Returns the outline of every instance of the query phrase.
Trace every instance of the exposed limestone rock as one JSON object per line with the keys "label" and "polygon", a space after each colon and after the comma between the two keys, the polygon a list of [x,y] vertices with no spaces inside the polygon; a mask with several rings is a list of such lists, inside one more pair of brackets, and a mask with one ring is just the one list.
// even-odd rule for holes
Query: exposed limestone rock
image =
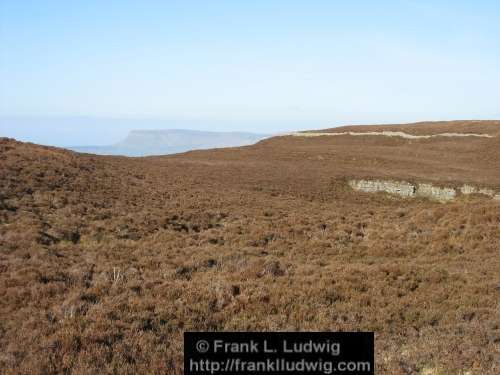
{"label": "exposed limestone rock", "polygon": [[464,184],[460,189],[461,193],[465,195],[473,194],[477,192],[477,191],[476,187],[469,185]]}
{"label": "exposed limestone rock", "polygon": [[495,196],[495,192],[493,190],[485,188],[481,189],[479,189],[479,194],[483,194],[488,196],[493,197]]}
{"label": "exposed limestone rock", "polygon": [[416,192],[417,196],[421,197],[425,197],[442,201],[446,201],[453,200],[456,195],[455,189],[451,188],[444,188],[436,187],[430,184],[419,184]]}
{"label": "exposed limestone rock", "polygon": [[495,191],[491,189],[487,188],[479,188],[479,189],[473,186],[469,185],[463,185],[460,189],[461,193],[465,195],[474,194],[479,194],[486,195],[490,197],[494,197],[495,195]]}
{"label": "exposed limestone rock", "polygon": [[388,181],[376,180],[352,180],[348,182],[352,189],[367,192],[386,192],[399,195],[403,197],[413,197],[415,194],[415,186],[407,182]]}
{"label": "exposed limestone rock", "polygon": [[[385,192],[403,197],[423,197],[443,202],[450,201],[456,198],[458,192],[454,188],[448,187],[439,187],[426,183],[421,183],[414,185],[406,181],[382,180],[349,180],[349,186],[355,190],[372,193],[379,192]],[[500,193],[488,188],[478,188],[471,185],[465,184],[458,190],[462,195],[479,194],[488,196],[496,200],[500,201]]]}
{"label": "exposed limestone rock", "polygon": [[474,137],[489,138],[493,138],[494,136],[487,134],[463,133],[444,133],[428,135],[414,135],[410,134],[400,131],[374,131],[370,132],[340,132],[336,133],[330,132],[305,132],[284,134],[287,135],[305,137],[330,136],[348,135],[353,136],[370,136],[375,135],[380,136],[395,137],[399,137],[407,139],[427,139],[437,137]]}

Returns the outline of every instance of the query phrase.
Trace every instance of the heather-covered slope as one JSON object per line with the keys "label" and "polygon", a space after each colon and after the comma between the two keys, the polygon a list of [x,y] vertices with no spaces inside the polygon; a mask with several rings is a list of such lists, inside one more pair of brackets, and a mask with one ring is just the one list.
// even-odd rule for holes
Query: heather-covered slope
{"label": "heather-covered slope", "polygon": [[367,125],[345,126],[335,128],[331,128],[323,131],[331,132],[352,131],[358,132],[373,131],[379,131],[383,130],[388,131],[402,131],[410,134],[419,135],[446,133],[483,133],[496,136],[500,135],[500,121],[496,120],[485,121],[477,120],[475,121],[444,121],[424,122],[405,124],[381,125]]}
{"label": "heather-covered slope", "polygon": [[[398,138],[341,136],[306,138],[286,136],[269,139],[252,146],[231,149],[199,151],[165,157],[132,158],[92,156],[2,139],[0,144],[0,372],[8,374],[31,373],[181,373],[183,330],[372,330],[376,332],[376,362],[379,374],[446,373],[497,374],[498,370],[500,267],[500,203],[472,195],[444,204],[422,199],[407,200],[387,195],[353,192],[346,183],[349,177],[367,177],[430,180],[437,184],[470,182],[498,187],[500,182],[498,139],[433,139],[413,141]],[[494,131],[489,124],[482,124],[484,133]]]}

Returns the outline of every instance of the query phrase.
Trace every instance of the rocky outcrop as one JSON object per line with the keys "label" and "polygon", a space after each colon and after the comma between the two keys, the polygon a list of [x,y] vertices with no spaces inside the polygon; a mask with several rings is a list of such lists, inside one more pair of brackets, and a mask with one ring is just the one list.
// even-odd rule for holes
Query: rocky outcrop
{"label": "rocky outcrop", "polygon": [[427,183],[423,183],[413,184],[405,181],[383,180],[363,180],[351,180],[348,182],[350,187],[357,191],[370,192],[368,193],[383,192],[398,195],[402,197],[409,198],[422,197],[442,202],[451,201],[456,198],[458,193],[462,195],[479,194],[488,196],[496,200],[500,200],[500,193],[488,188],[478,188],[474,186],[465,184],[459,190],[452,187],[440,187]]}
{"label": "rocky outcrop", "polygon": [[411,197],[415,195],[415,186],[409,183],[405,182],[376,180],[352,180],[348,183],[354,190],[358,190],[366,192],[386,192],[399,195],[403,197]]}
{"label": "rocky outcrop", "polygon": [[469,185],[463,185],[460,189],[461,193],[467,195],[476,193],[476,187]]}
{"label": "rocky outcrop", "polygon": [[305,132],[285,134],[286,135],[305,137],[332,136],[348,135],[353,136],[379,136],[396,137],[400,137],[406,139],[426,139],[438,137],[472,137],[489,138],[493,138],[494,136],[487,134],[465,133],[445,133],[426,135],[416,135],[410,134],[400,131],[374,131],[370,132],[337,132],[339,133],[331,132]]}
{"label": "rocky outcrop", "polygon": [[452,200],[456,197],[456,193],[455,189],[451,188],[442,188],[434,186],[430,184],[427,184],[419,184],[416,192],[416,196],[428,198],[437,200],[442,201],[447,201]]}
{"label": "rocky outcrop", "polygon": [[469,185],[463,185],[460,189],[461,193],[465,195],[476,194],[480,194],[489,196],[493,198],[497,195],[500,195],[500,193],[496,194],[494,190],[487,188],[479,188]]}

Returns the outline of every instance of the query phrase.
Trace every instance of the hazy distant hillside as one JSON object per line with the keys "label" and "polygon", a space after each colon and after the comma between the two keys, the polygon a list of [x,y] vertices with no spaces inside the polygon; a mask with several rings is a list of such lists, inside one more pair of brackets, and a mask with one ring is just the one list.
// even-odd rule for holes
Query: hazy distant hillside
{"label": "hazy distant hillside", "polygon": [[267,135],[241,132],[213,132],[175,129],[169,130],[134,130],[122,141],[110,146],[88,146],[70,147],[75,151],[105,155],[145,156],[152,155],[160,155],[184,152],[192,150],[243,146],[253,144],[267,137]]}

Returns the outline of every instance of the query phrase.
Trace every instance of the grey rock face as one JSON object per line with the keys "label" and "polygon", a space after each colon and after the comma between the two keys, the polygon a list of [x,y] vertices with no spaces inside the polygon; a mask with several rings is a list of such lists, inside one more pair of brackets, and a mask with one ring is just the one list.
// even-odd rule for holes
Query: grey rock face
{"label": "grey rock face", "polygon": [[419,184],[416,195],[420,197],[424,197],[441,201],[447,201],[452,200],[456,197],[456,193],[455,189],[451,188],[444,188],[436,187],[430,184]]}
{"label": "grey rock face", "polygon": [[459,191],[462,195],[477,194],[485,195],[500,201],[500,193],[488,188],[478,188],[474,186],[465,184],[457,191],[454,187],[438,187],[428,183],[419,183],[415,185],[405,181],[363,180],[350,180],[348,183],[350,187],[357,191],[370,192],[368,193],[384,192],[401,196],[407,198],[422,197],[443,202],[455,200]]}
{"label": "grey rock face", "polygon": [[478,188],[470,185],[464,184],[460,189],[461,193],[465,195],[475,194],[479,194],[486,195],[493,198],[496,196],[494,190],[487,188]]}
{"label": "grey rock face", "polygon": [[393,194],[399,195],[403,197],[413,197],[415,194],[415,186],[407,182],[390,181],[374,180],[352,180],[348,182],[352,189],[367,192],[387,192]]}

